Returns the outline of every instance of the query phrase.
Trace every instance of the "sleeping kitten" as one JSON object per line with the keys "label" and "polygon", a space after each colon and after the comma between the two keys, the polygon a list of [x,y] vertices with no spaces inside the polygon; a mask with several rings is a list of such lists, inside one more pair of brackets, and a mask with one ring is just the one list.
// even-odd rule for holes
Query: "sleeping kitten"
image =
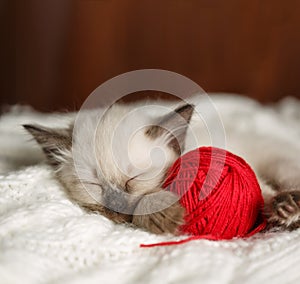
{"label": "sleeping kitten", "polygon": [[[214,126],[214,117],[210,118],[212,122],[204,122],[195,111],[196,105],[188,104],[180,105],[167,112],[167,108],[163,108],[159,111],[151,109],[149,101],[139,104],[114,104],[104,114],[102,109],[85,112],[79,125],[70,125],[68,129],[52,129],[36,125],[23,125],[41,146],[58,179],[65,188],[70,197],[85,209],[98,212],[118,223],[129,223],[153,233],[171,233],[176,234],[179,227],[183,222],[184,210],[179,204],[177,196],[162,190],[162,185],[168,169],[180,155],[199,146],[212,144],[205,124]],[[255,170],[263,192],[269,224],[287,229],[295,229],[300,227],[300,172],[299,149],[278,138],[270,138],[268,134],[251,132],[234,126],[230,115],[218,110],[225,128],[226,140],[226,149],[244,158]],[[161,102],[153,102],[153,106]],[[165,107],[167,103],[160,103]],[[147,104],[148,108],[141,108]]]}

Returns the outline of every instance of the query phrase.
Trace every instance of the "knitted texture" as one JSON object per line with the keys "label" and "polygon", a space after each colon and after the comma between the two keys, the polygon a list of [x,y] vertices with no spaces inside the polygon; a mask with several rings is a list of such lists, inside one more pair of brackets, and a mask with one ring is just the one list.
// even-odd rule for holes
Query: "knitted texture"
{"label": "knitted texture", "polygon": [[[52,115],[45,115],[21,108],[0,117],[0,283],[9,284],[61,283],[65,284],[98,283],[204,283],[213,283],[224,284],[229,283],[266,284],[299,283],[300,279],[299,265],[300,261],[300,231],[259,233],[250,238],[213,242],[206,240],[193,241],[180,246],[156,247],[149,249],[142,249],[138,246],[142,243],[154,243],[170,241],[178,241],[187,237],[156,236],[128,226],[118,225],[99,215],[87,213],[69,200],[55,179],[50,168],[42,164],[31,166],[34,157],[41,157],[40,151],[23,131],[20,125],[24,123],[38,123],[48,125],[61,125],[67,117]],[[272,123],[266,125],[259,123],[263,114],[258,107],[254,106],[248,124],[258,121],[258,125],[265,125],[260,131],[268,131],[268,135],[283,135],[300,144],[299,121],[293,119],[297,103],[288,101],[282,109],[284,125],[282,132],[272,128]],[[226,103],[220,102],[221,107],[228,107],[228,113],[232,114],[236,109],[246,108],[243,100],[240,106],[236,100],[226,96]],[[246,122],[242,118],[234,114],[230,124]],[[282,118],[281,114],[273,113],[276,120]]]}

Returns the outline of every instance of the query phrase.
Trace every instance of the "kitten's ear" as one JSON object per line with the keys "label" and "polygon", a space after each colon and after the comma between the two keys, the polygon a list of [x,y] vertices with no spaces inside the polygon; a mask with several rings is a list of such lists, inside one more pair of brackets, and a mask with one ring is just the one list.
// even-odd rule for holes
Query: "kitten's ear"
{"label": "kitten's ear", "polygon": [[161,136],[165,136],[168,142],[168,146],[170,147],[179,155],[181,154],[181,150],[184,148],[184,144],[187,130],[189,123],[193,114],[194,109],[194,105],[186,104],[176,109],[170,113],[161,118],[157,125],[152,126],[147,129],[146,134],[155,139]]}
{"label": "kitten's ear", "polygon": [[48,128],[37,125],[31,125],[27,124],[23,126],[34,138],[37,142],[42,148],[47,157],[49,163],[53,166],[59,166],[61,162],[63,162],[68,154],[69,154],[72,146],[72,128],[60,129],[56,129]]}

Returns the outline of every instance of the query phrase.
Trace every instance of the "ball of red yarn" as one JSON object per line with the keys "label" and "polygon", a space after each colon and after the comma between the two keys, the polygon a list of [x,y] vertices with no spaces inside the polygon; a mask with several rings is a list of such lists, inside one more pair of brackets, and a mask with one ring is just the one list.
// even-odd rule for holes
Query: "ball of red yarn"
{"label": "ball of red yarn", "polygon": [[227,151],[218,148],[208,147],[201,147],[185,154],[176,161],[170,170],[164,185],[165,189],[181,196],[180,201],[181,205],[186,209],[185,222],[181,227],[182,233],[186,233],[197,236],[206,236],[211,239],[230,239],[234,237],[247,237],[265,228],[266,223],[262,213],[264,203],[262,197],[261,190],[254,173],[250,166],[241,158]]}

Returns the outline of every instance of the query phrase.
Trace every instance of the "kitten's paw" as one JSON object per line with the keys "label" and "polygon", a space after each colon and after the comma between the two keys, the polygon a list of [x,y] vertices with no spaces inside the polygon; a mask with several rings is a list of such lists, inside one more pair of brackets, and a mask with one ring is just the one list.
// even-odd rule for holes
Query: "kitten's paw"
{"label": "kitten's paw", "polygon": [[285,191],[287,192],[282,192],[275,196],[272,202],[270,210],[270,215],[268,220],[271,225],[278,226],[291,230],[296,229],[300,227],[300,191]]}
{"label": "kitten's paw", "polygon": [[[169,192],[160,192],[161,196],[153,198],[146,196],[141,200],[135,210],[133,217],[132,223],[138,227],[142,228],[152,233],[158,234],[162,234],[167,233],[177,234],[179,226],[184,223],[184,215],[185,211],[183,207],[179,204],[178,199],[175,195]],[[144,212],[150,214],[141,214]]]}

